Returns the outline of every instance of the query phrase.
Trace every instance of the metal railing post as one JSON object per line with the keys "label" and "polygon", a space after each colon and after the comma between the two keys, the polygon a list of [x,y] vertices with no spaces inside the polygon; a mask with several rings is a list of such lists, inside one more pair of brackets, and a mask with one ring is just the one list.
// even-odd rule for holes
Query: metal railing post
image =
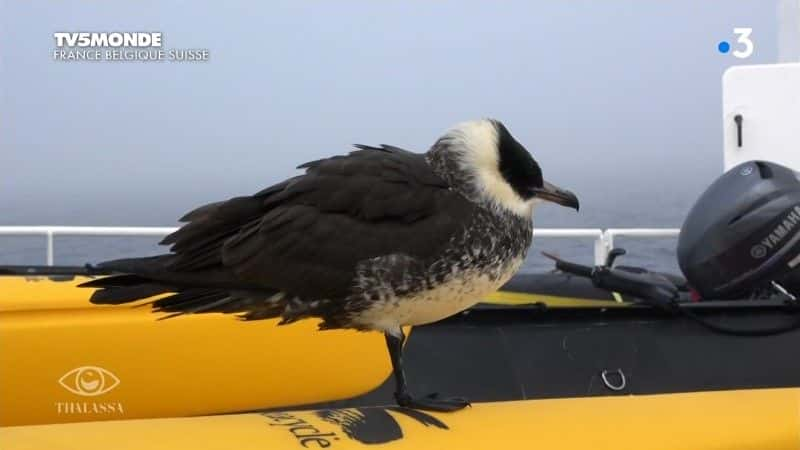
{"label": "metal railing post", "polygon": [[53,230],[47,230],[46,233],[46,265],[50,266],[54,266],[54,234]]}
{"label": "metal railing post", "polygon": [[594,245],[594,261],[596,265],[604,265],[610,251],[613,247],[613,234],[606,230],[602,230],[600,234],[596,239]]}

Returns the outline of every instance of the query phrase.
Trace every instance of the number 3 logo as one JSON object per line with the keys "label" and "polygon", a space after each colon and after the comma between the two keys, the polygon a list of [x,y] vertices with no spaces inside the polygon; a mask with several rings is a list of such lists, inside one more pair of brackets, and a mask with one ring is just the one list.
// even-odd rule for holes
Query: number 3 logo
{"label": "number 3 logo", "polygon": [[734,28],[733,33],[739,36],[737,42],[744,45],[744,49],[740,50],[736,50],[732,52],[735,57],[742,59],[749,57],[753,52],[754,48],[754,44],[750,38],[752,32],[752,28]]}

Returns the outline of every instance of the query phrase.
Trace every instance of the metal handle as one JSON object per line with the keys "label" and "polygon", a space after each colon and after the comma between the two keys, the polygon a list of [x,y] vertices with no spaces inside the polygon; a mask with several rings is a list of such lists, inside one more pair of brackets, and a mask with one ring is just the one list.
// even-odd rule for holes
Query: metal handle
{"label": "metal handle", "polygon": [[734,120],[736,124],[737,128],[737,143],[738,147],[742,148],[742,128],[743,118],[741,114],[738,114],[734,116]]}
{"label": "metal handle", "polygon": [[[613,391],[621,391],[625,389],[626,385],[626,379],[624,373],[620,368],[610,372],[606,369],[601,372],[601,376],[602,380],[607,388]],[[615,373],[619,375],[620,379],[620,383],[616,385],[611,382],[608,377],[609,373]]]}

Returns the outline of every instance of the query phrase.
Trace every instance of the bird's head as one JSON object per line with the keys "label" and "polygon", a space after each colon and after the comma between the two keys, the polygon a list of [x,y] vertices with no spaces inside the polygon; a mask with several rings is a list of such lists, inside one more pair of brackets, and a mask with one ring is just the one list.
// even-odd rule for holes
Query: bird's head
{"label": "bird's head", "polygon": [[547,201],[579,210],[579,202],[574,193],[556,186],[544,180],[540,166],[527,150],[515,139],[501,122],[491,119],[484,119],[461,123],[447,131],[434,145],[428,153],[430,162],[442,172],[447,172],[445,176],[453,187],[473,201],[488,202],[524,216],[530,216],[534,205],[538,202]]}

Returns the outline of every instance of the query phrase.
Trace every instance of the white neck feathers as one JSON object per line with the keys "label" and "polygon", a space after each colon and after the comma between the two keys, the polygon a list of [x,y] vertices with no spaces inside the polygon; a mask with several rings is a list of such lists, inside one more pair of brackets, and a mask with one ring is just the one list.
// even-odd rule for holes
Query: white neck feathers
{"label": "white neck feathers", "polygon": [[533,202],[525,200],[518,195],[502,175],[499,169],[498,135],[497,130],[492,121],[485,119],[460,123],[446,132],[444,136],[440,139],[440,143],[445,144],[457,162],[459,167],[470,179],[476,192],[481,196],[483,200],[522,216],[531,217]]}

